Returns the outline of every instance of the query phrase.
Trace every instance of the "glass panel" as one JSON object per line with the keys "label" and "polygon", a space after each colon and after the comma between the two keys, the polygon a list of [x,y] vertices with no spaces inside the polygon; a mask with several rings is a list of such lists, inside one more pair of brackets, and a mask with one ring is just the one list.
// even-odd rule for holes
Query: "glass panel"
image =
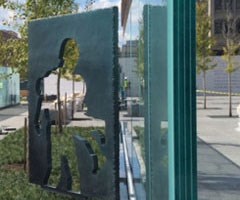
{"label": "glass panel", "polygon": [[[128,148],[130,156],[130,161],[133,165],[133,177],[137,199],[157,199],[168,200],[168,136],[168,127],[167,110],[168,106],[167,95],[167,10],[166,1],[159,0],[149,1],[143,1],[137,0],[132,2],[128,17],[127,23],[121,48],[120,58],[122,91],[122,98],[125,102],[126,110],[121,112],[121,119],[125,121],[129,130],[129,134],[127,138],[129,142]],[[137,183],[135,178],[140,178],[141,182]]]}
{"label": "glass panel", "polygon": [[147,182],[148,180],[147,190],[149,199],[155,199],[160,196],[163,199],[168,199],[168,155],[167,134],[168,130],[167,115],[167,48],[166,20],[167,22],[166,13],[166,7],[156,6],[144,6],[144,19],[145,47],[146,52],[145,59],[145,84],[146,88],[145,99],[145,132],[147,171]]}

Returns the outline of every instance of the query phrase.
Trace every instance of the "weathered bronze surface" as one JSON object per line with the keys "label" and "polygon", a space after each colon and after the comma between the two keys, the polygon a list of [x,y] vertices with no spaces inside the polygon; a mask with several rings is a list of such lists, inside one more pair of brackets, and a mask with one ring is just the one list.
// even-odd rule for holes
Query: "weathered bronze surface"
{"label": "weathered bronze surface", "polygon": [[[119,155],[119,138],[118,99],[118,12],[117,8],[111,8],[91,12],[33,21],[29,25],[29,156],[30,182],[34,183],[58,192],[63,192],[84,198],[91,197],[98,197],[102,199],[119,199]],[[78,166],[80,177],[80,194],[71,191],[72,180],[70,170],[68,164],[67,155],[63,155],[61,163],[62,168],[60,182],[56,187],[48,186],[48,180],[51,173],[52,164],[51,153],[51,121],[48,110],[41,111],[43,97],[40,85],[43,79],[56,69],[63,66],[63,53],[66,42],[70,39],[74,39],[80,48],[80,58],[76,67],[76,74],[80,74],[86,82],[87,92],[85,99],[85,103],[88,109],[86,114],[105,121],[105,135],[95,132],[92,135],[97,141],[106,160],[105,164],[99,169],[97,156],[93,151],[88,141],[83,138],[76,136],[74,138],[76,149],[76,155],[78,162]]]}

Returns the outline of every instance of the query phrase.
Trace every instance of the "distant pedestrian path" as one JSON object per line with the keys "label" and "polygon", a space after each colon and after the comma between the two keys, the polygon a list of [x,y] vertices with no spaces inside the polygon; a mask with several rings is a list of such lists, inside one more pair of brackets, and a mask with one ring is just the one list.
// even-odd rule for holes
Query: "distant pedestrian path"
{"label": "distant pedestrian path", "polygon": [[[24,120],[27,116],[28,118],[28,109],[27,105],[18,105],[13,107],[5,108],[0,110],[0,127],[1,129],[10,128],[20,129],[20,128],[24,127]],[[7,135],[0,135],[0,140],[4,138]]]}
{"label": "distant pedestrian path", "polygon": [[18,115],[22,115],[27,112],[28,108],[28,106],[26,105],[20,105],[22,104],[6,108],[0,109],[0,121],[6,120],[6,119],[17,116]]}
{"label": "distant pedestrian path", "polygon": [[240,167],[240,132],[235,129],[239,126],[238,125],[239,120],[236,112],[236,108],[240,102],[240,97],[238,96],[233,97],[233,117],[228,117],[228,97],[218,96],[211,96],[207,98],[207,110],[202,109],[203,103],[203,97],[197,97],[197,108],[198,106],[197,115],[197,127],[198,137],[212,147],[225,156],[234,163]]}
{"label": "distant pedestrian path", "polygon": [[240,200],[240,190],[239,192],[240,184],[240,132],[236,130],[239,120],[237,116],[236,109],[240,101],[240,96],[233,96],[233,117],[228,117],[228,96],[207,96],[207,109],[203,109],[203,97],[197,97],[197,132],[200,139],[198,142],[198,176],[199,200]]}
{"label": "distant pedestrian path", "polygon": [[209,145],[202,141],[198,139],[198,196],[198,200],[240,200],[240,192],[239,188],[240,184],[240,167],[236,165],[227,158],[222,154],[217,151]]}

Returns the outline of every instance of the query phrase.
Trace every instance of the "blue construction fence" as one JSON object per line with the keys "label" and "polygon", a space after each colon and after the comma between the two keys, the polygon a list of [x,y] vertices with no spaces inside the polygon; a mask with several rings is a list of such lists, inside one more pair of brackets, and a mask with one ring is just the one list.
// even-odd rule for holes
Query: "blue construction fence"
{"label": "blue construction fence", "polygon": [[3,108],[8,106],[15,105],[20,103],[20,78],[19,74],[15,73],[12,74],[12,69],[9,67],[0,67],[0,108]]}

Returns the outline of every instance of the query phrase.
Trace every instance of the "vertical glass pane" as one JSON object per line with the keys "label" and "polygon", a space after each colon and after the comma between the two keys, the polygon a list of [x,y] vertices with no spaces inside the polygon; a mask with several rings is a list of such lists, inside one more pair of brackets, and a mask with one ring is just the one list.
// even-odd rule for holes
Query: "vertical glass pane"
{"label": "vertical glass pane", "polygon": [[168,199],[168,144],[167,135],[168,131],[167,114],[167,50],[167,32],[166,34],[167,26],[167,17],[166,6],[158,5],[152,5],[150,3],[144,7],[144,32],[145,36],[144,40],[145,48],[145,109],[145,134],[147,175],[147,195],[149,199],[155,199],[159,197],[163,199]]}
{"label": "vertical glass pane", "polygon": [[123,41],[121,48],[120,58],[122,91],[122,98],[125,102],[126,110],[121,111],[121,116],[129,130],[129,134],[127,134],[127,141],[129,141],[128,150],[129,155],[133,168],[133,180],[137,199],[157,199],[168,200],[168,181],[169,177],[168,172],[168,122],[167,83],[167,2],[162,0],[157,0],[145,1],[138,0],[132,1],[124,34]]}

